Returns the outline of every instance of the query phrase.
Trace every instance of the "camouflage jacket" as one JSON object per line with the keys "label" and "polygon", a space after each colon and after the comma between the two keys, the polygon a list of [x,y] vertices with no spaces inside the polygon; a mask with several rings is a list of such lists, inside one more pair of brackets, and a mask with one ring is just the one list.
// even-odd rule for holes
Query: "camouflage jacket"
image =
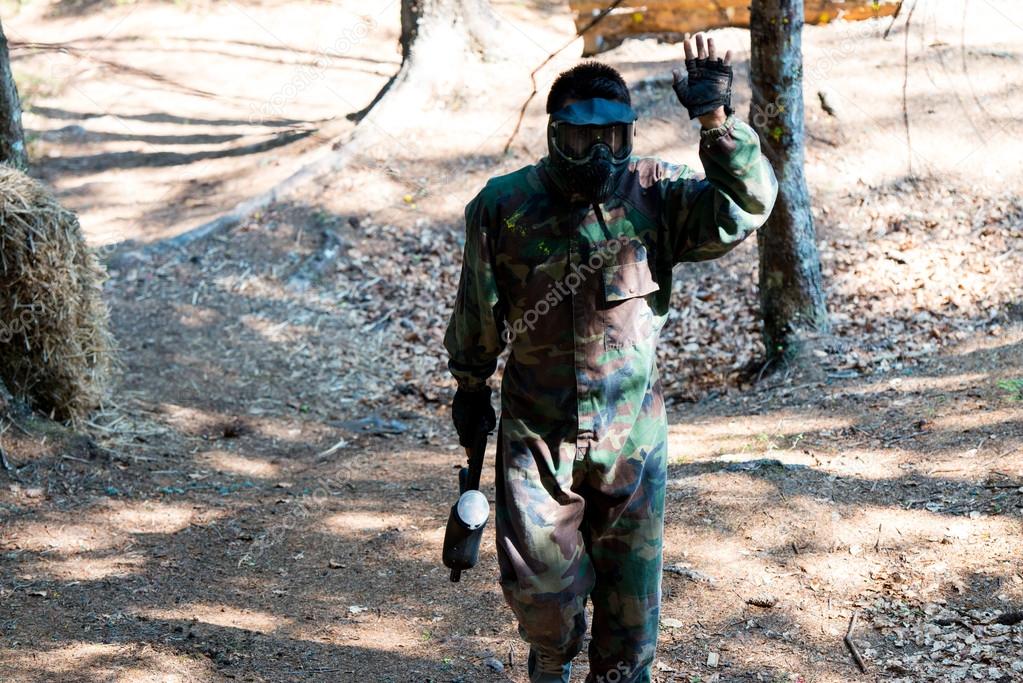
{"label": "camouflage jacket", "polygon": [[615,195],[599,207],[570,205],[559,196],[547,171],[547,160],[491,180],[465,210],[466,234],[463,266],[454,311],[445,337],[450,369],[461,388],[479,388],[495,370],[497,358],[507,346],[511,349],[502,384],[502,429],[508,438],[550,447],[620,451],[637,431],[647,432],[642,441],[663,439],[664,412],[655,365],[655,343],[668,314],[673,265],[715,258],[729,251],[765,222],[776,199],[777,185],[773,170],[762,154],[756,133],[746,124],[731,117],[723,127],[703,134],[699,152],[707,178],[698,177],[691,169],[650,158],[632,158]]}

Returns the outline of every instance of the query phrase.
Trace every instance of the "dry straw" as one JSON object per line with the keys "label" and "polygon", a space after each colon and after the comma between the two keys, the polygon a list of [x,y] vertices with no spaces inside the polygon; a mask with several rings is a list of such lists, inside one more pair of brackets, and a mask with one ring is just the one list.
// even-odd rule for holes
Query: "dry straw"
{"label": "dry straw", "polygon": [[19,171],[0,164],[0,377],[13,394],[27,400],[31,406],[61,420],[80,420],[99,405],[110,364],[112,349],[107,310],[100,291],[106,273],[93,252],[85,244],[76,214],[62,207],[43,185]]}

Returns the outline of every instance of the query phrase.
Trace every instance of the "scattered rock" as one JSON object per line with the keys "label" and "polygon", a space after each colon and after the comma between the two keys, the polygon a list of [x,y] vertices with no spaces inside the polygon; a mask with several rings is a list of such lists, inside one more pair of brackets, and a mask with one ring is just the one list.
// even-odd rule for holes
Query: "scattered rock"
{"label": "scattered rock", "polygon": [[783,463],[779,460],[775,459],[757,459],[757,460],[734,462],[726,466],[724,470],[728,472],[746,472],[757,471],[763,469],[778,469],[790,471],[807,469],[806,465],[790,463]]}
{"label": "scattered rock", "polygon": [[772,608],[778,604],[779,600],[777,597],[771,594],[759,594],[747,599],[746,602],[749,605],[768,609]]}
{"label": "scattered rock", "polygon": [[1001,614],[994,621],[995,624],[1011,626],[1022,623],[1023,621],[1023,610],[1012,611]]}
{"label": "scattered rock", "polygon": [[664,566],[662,571],[668,573],[676,574],[697,582],[714,583],[714,579],[708,575],[682,564],[677,563]]}
{"label": "scattered rock", "polygon": [[374,415],[357,420],[342,421],[341,426],[350,431],[367,434],[380,435],[393,435],[405,433],[409,428],[405,423],[397,420],[386,420]]}

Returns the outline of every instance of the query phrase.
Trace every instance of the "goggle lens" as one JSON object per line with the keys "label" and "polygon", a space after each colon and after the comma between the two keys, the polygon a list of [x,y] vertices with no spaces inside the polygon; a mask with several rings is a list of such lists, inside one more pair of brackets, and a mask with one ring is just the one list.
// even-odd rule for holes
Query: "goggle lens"
{"label": "goggle lens", "polygon": [[555,138],[555,143],[562,154],[572,159],[580,160],[588,157],[593,146],[598,143],[606,143],[614,157],[619,158],[626,156],[631,153],[633,141],[633,125],[621,123],[604,126],[579,126],[560,122],[555,124],[554,132]]}

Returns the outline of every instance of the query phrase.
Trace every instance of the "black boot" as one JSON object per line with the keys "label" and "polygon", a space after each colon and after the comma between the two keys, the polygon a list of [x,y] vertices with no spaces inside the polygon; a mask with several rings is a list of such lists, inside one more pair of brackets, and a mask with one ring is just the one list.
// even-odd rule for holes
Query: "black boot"
{"label": "black boot", "polygon": [[527,667],[530,683],[569,683],[571,670],[571,662],[563,663],[558,659],[530,647]]}

